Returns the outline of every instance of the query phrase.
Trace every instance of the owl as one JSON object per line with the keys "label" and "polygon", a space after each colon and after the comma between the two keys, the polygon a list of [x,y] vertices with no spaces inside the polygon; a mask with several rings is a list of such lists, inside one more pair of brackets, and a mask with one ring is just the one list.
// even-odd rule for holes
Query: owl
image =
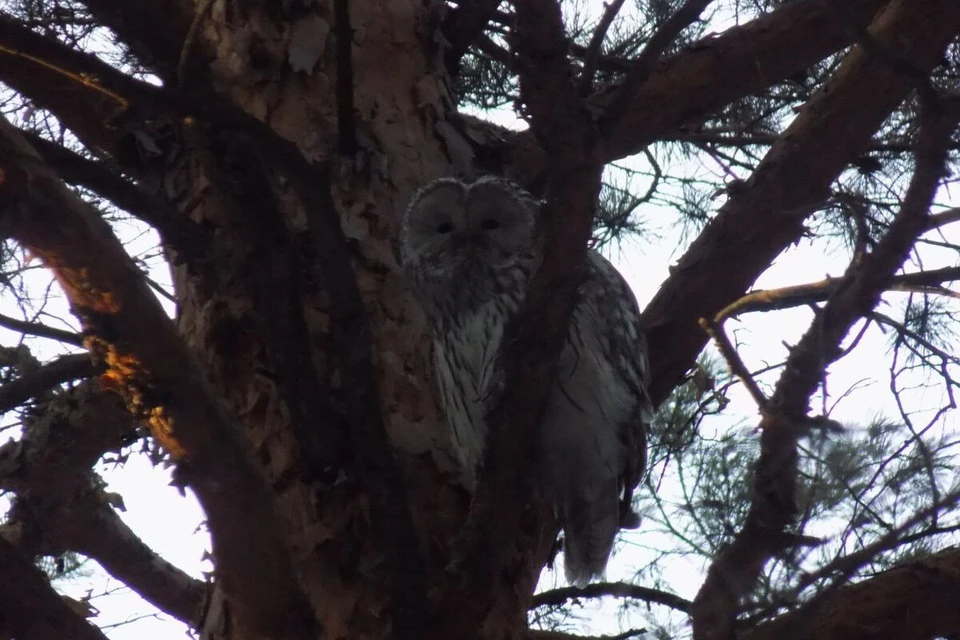
{"label": "owl", "polygon": [[[652,414],[646,341],[636,300],[620,274],[602,255],[590,250],[587,257],[587,277],[580,288],[556,376],[538,432],[537,470],[541,491],[550,502],[564,530],[564,566],[568,582],[580,586],[603,575],[619,527],[635,527],[639,520],[631,508],[631,496],[647,464],[645,428]],[[403,216],[398,246],[399,263],[424,311],[431,329],[436,379],[443,409],[460,462],[471,472],[482,462],[487,427],[485,421],[498,393],[498,354],[506,325],[522,306],[537,262],[534,236],[539,204],[519,187],[496,177],[483,177],[469,184],[453,178],[436,179],[415,193]]]}

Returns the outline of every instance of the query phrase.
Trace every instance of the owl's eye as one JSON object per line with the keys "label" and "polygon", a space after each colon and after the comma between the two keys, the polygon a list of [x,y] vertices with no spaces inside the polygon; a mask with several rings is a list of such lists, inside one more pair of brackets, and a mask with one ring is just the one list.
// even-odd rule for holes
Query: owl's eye
{"label": "owl's eye", "polygon": [[445,234],[449,233],[453,231],[454,227],[452,223],[448,221],[445,221],[438,224],[436,228],[436,231],[441,234]]}
{"label": "owl's eye", "polygon": [[480,226],[482,230],[494,230],[499,228],[500,224],[498,220],[491,218],[487,218],[482,221]]}

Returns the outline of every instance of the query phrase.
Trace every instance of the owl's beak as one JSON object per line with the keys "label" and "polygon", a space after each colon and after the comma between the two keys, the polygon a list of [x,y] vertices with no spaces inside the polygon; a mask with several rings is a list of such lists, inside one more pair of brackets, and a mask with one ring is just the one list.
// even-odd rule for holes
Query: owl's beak
{"label": "owl's beak", "polygon": [[478,231],[468,231],[465,235],[465,240],[469,247],[477,247],[481,245],[484,240],[484,236],[482,232]]}
{"label": "owl's beak", "polygon": [[459,246],[470,251],[476,250],[482,243],[484,239],[482,232],[472,231],[461,232],[456,238],[456,241]]}

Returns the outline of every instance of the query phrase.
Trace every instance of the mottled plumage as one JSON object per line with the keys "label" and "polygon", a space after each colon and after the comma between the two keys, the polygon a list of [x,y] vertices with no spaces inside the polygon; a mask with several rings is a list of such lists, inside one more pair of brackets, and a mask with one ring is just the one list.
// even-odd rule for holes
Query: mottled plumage
{"label": "mottled plumage", "polygon": [[[568,581],[580,585],[602,575],[619,526],[635,526],[636,517],[630,508],[630,497],[645,468],[646,451],[644,425],[651,415],[647,350],[636,301],[622,277],[606,259],[592,250],[588,255],[588,277],[580,289],[567,340],[560,357],[557,378],[540,427],[539,469],[543,490],[553,504],[565,531],[565,565]],[[403,218],[399,246],[401,264],[431,324],[437,378],[443,407],[461,463],[471,471],[481,462],[487,429],[484,422],[498,377],[496,357],[505,325],[522,304],[536,261],[532,244],[538,204],[521,189],[497,178],[486,177],[469,184],[447,177],[426,185],[412,199]]]}

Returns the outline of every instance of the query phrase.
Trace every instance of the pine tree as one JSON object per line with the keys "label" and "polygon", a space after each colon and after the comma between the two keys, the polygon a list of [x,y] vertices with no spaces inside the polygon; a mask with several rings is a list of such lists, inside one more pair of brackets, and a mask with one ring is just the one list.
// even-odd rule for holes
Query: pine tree
{"label": "pine tree", "polygon": [[[4,347],[0,355],[0,400],[8,442],[0,446],[0,488],[11,500],[0,530],[0,637],[103,639],[82,608],[56,595],[48,574],[88,556],[164,613],[211,639],[418,638],[577,638],[577,602],[603,597],[629,612],[619,637],[639,636],[634,621],[661,638],[934,638],[960,635],[954,436],[948,419],[955,404],[955,249],[948,225],[960,217],[948,203],[960,116],[960,5],[954,0],[636,0],[593,4],[554,0],[490,1],[4,0],[0,3],[0,66],[4,119],[0,120],[0,208]],[[577,271],[588,245],[652,237],[656,226],[682,231],[678,259],[645,309],[659,414],[651,430],[651,471],[638,496],[650,559],[631,581],[533,592],[558,550],[558,527],[530,480],[536,422],[576,293]],[[416,187],[440,175],[506,175],[543,199],[544,259],[504,355],[505,390],[491,428],[487,468],[475,488],[462,484],[433,390],[423,319],[396,268],[394,245],[399,214]],[[138,455],[173,467],[175,484],[195,494],[205,513],[214,570],[209,582],[193,578],[146,547],[118,516],[123,497],[107,491],[92,467],[105,457],[118,462]],[[886,331],[889,371],[867,373],[887,383],[900,415],[865,416],[854,429],[832,417],[831,364],[857,355],[862,335]],[[746,357],[729,327],[808,308],[808,330],[762,364]],[[789,288],[753,289],[758,277],[799,242],[845,257],[846,271],[825,280],[814,264]],[[676,595],[669,565],[676,556],[704,567],[694,598]],[[760,418],[748,429],[724,419],[735,392],[755,403]],[[78,324],[49,317],[45,273],[56,280]],[[523,126],[500,127],[493,120],[513,110]]]}

